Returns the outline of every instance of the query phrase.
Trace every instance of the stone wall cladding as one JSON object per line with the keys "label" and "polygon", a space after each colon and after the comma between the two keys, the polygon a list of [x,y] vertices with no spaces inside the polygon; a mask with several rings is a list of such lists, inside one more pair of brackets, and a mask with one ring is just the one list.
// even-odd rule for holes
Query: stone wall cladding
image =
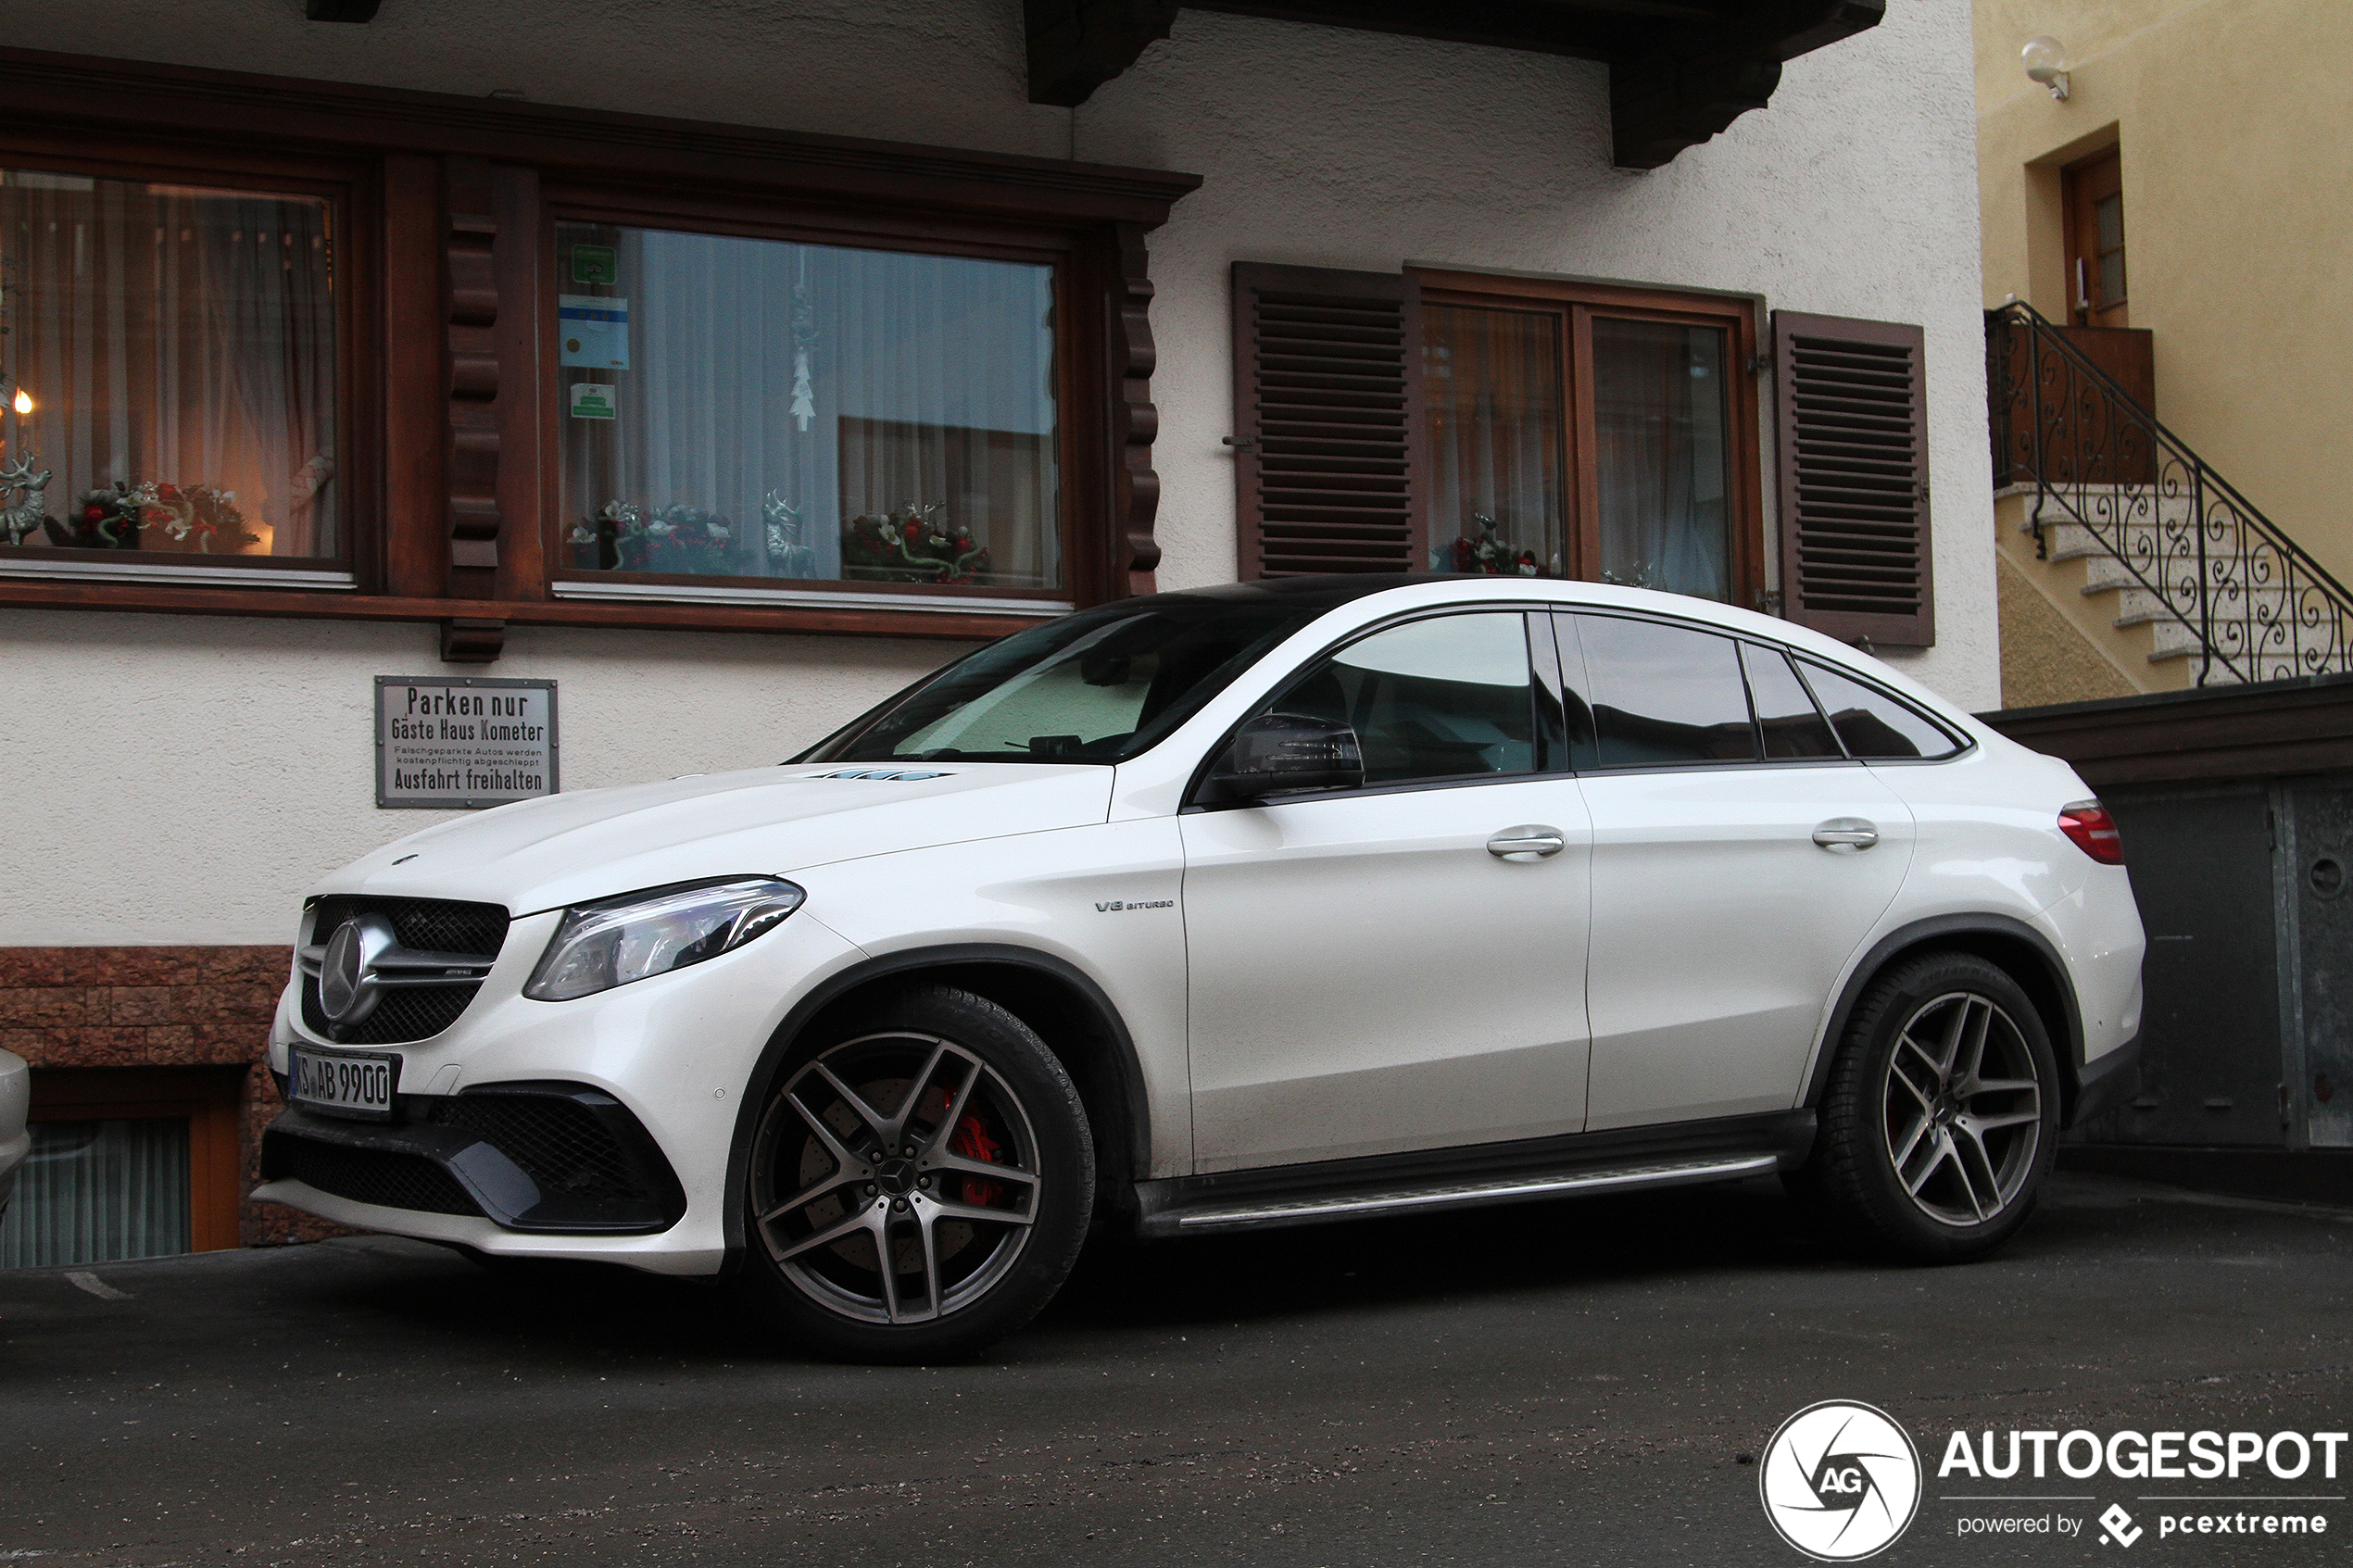
{"label": "stone wall cladding", "polygon": [[[283,1106],[265,1063],[270,1024],[291,966],[291,949],[283,946],[0,947],[0,1046],[19,1055],[34,1069],[233,1066],[246,1069],[240,1106],[240,1150],[245,1191],[256,1184],[260,1132]],[[240,1235],[244,1246],[276,1245],[344,1234],[339,1228],[296,1210],[247,1199],[241,1208]]]}

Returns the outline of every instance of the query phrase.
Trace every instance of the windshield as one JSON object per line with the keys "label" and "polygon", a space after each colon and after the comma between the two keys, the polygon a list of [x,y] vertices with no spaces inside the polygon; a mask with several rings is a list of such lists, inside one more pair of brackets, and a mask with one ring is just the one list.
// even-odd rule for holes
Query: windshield
{"label": "windshield", "polygon": [[811,762],[1051,760],[1114,763],[1139,754],[1170,732],[1272,646],[1316,615],[1319,605],[1174,597],[1100,607],[1015,634],[970,656],[849,726],[802,759]]}

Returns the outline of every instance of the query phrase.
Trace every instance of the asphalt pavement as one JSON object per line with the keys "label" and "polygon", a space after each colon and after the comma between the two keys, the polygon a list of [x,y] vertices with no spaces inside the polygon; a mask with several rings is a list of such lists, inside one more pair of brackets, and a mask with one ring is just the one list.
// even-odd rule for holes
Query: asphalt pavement
{"label": "asphalt pavement", "polygon": [[[0,1564],[346,1564],[1024,1566],[1803,1563],[1766,1522],[1754,1461],[1786,1417],[1818,1399],[1868,1400],[1908,1430],[1928,1462],[1918,1516],[1876,1562],[2343,1562],[2353,1544],[2347,1479],[2253,1477],[2170,1489],[2325,1517],[2329,1534],[2292,1537],[2159,1536],[2150,1481],[2051,1482],[2073,1502],[1946,1501],[2036,1487],[1937,1476],[1952,1430],[2347,1430],[2353,1418],[2353,1210],[2215,1198],[2105,1177],[2060,1175],[2027,1232],[1994,1261],[1926,1271],[1855,1262],[1807,1233],[1770,1182],[1178,1243],[1093,1258],[1041,1321],[972,1365],[887,1370],[818,1363],[768,1340],[711,1287],[588,1266],[509,1276],[425,1245],[380,1237],[77,1269],[0,1272]],[[1963,1518],[2048,1518],[2051,1532],[1959,1536]],[[2133,1545],[2109,1542],[2095,1518],[2110,1501],[2134,1512]]]}

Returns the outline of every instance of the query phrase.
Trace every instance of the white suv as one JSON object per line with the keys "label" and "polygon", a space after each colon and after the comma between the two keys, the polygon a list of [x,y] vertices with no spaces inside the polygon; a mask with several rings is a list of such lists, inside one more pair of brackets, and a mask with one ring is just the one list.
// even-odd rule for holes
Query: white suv
{"label": "white suv", "polygon": [[1923,1260],[1991,1248],[2024,1221],[2059,1131],[2125,1090],[2138,1028],[2143,936],[2112,822],[2068,766],[2014,745],[1873,660],[1786,622],[1666,594],[1553,581],[1354,576],[1247,584],[1113,603],[1012,636],[946,668],[785,765],[522,802],[434,826],[354,862],[308,897],[270,1059],[294,1106],[267,1133],[262,1196],[341,1222],[508,1256],[605,1260],[677,1274],[733,1273],[767,1315],[813,1348],[872,1360],[948,1357],[1013,1332],[1053,1296],[1092,1227],[1165,1236],[1780,1173],[1867,1244]]}

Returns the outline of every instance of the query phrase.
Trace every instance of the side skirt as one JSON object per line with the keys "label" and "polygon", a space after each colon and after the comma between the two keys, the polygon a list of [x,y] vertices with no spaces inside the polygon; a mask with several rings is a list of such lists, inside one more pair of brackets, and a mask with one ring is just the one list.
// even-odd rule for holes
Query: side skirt
{"label": "side skirt", "polygon": [[1460,1148],[1276,1167],[1138,1183],[1140,1236],[1159,1237],[1375,1217],[1616,1191],[1732,1180],[1793,1169],[1804,1161],[1813,1143],[1817,1121],[1811,1110],[1670,1126],[1619,1130]]}

